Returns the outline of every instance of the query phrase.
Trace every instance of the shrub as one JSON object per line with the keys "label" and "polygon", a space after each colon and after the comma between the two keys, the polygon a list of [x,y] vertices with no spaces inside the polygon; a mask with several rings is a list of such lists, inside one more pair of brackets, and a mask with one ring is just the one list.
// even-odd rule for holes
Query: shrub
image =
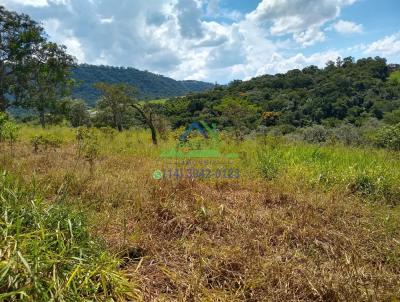
{"label": "shrub", "polygon": [[364,197],[370,196],[376,193],[377,187],[375,183],[375,179],[371,176],[364,173],[363,173],[356,175],[356,176],[354,180],[349,186],[350,192],[354,193],[358,193]]}
{"label": "shrub", "polygon": [[9,120],[7,115],[3,113],[0,113],[0,142],[5,141],[9,143],[11,150],[11,154],[13,151],[13,146],[17,139],[20,127],[15,123],[13,121]]}
{"label": "shrub", "polygon": [[69,105],[68,119],[70,122],[72,127],[77,127],[90,124],[90,117],[87,106],[83,100],[72,100]]}
{"label": "shrub", "polygon": [[54,150],[58,148],[62,145],[62,140],[59,138],[53,135],[49,134],[43,134],[39,135],[35,135],[31,140],[31,144],[33,148],[34,153],[38,153],[39,152],[41,147],[45,150],[49,150],[47,149],[52,148]]}
{"label": "shrub", "polygon": [[399,124],[392,126],[385,127],[379,131],[378,136],[377,134],[376,142],[378,146],[386,148],[397,151],[400,151],[400,122]]}
{"label": "shrub", "polygon": [[13,147],[13,144],[16,142],[18,135],[20,127],[18,125],[11,121],[7,121],[3,126],[2,132],[2,136],[4,140],[8,142],[12,150]]}
{"label": "shrub", "polygon": [[360,145],[364,143],[364,140],[358,128],[355,127],[349,124],[343,124],[336,128],[332,129],[332,135],[331,139],[336,142],[340,142],[344,144],[345,145]]}
{"label": "shrub", "polygon": [[276,126],[270,128],[269,133],[270,135],[275,136],[280,136],[289,134],[294,132],[297,129],[293,126],[288,124],[285,124]]}
{"label": "shrub", "polygon": [[322,143],[327,142],[331,135],[330,131],[323,126],[321,125],[316,125],[302,129],[302,137],[304,141],[311,143]]}
{"label": "shrub", "polygon": [[386,122],[388,124],[394,125],[400,123],[400,109],[398,109],[390,112],[386,112],[384,115],[384,122]]}

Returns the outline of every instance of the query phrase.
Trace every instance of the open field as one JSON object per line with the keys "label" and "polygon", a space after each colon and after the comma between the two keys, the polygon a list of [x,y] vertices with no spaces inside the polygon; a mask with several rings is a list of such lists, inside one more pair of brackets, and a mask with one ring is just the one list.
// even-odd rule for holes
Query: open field
{"label": "open field", "polygon": [[[223,136],[221,148],[225,153],[236,152],[241,157],[229,164],[240,170],[240,179],[174,179],[154,180],[152,172],[167,165],[159,156],[161,151],[175,146],[176,133],[172,133],[155,148],[149,144],[150,136],[144,131],[128,131],[117,133],[95,130],[96,139],[90,142],[98,152],[89,152],[76,141],[76,131],[68,128],[53,127],[46,130],[24,126],[19,141],[12,146],[2,143],[1,167],[45,199],[44,205],[59,207],[75,213],[83,212],[86,217],[88,232],[103,246],[109,262],[117,261],[119,273],[128,279],[134,299],[149,301],[393,301],[400,298],[400,153],[374,149],[352,148],[338,145],[324,146],[310,145],[263,137],[238,143]],[[54,144],[42,145],[34,152],[31,138],[40,134],[58,141]],[[97,290],[94,294],[99,301],[104,301],[104,290]],[[74,280],[73,272],[78,263],[72,264],[67,280]],[[122,294],[114,294],[113,299],[123,301],[128,298]],[[60,293],[66,288],[61,279],[57,288]],[[207,163],[209,169],[218,168],[219,164]],[[30,197],[20,201],[29,204]]]}
{"label": "open field", "polygon": [[400,301],[400,39],[398,23],[399,0],[390,0],[384,5],[371,0],[225,1],[212,0],[134,1],[83,0],[79,1],[32,1],[8,0],[0,6],[0,302],[123,302],[127,301],[232,302],[273,302]]}
{"label": "open field", "polygon": [[398,70],[399,71],[392,72],[390,76],[390,79],[400,82],[400,71]]}

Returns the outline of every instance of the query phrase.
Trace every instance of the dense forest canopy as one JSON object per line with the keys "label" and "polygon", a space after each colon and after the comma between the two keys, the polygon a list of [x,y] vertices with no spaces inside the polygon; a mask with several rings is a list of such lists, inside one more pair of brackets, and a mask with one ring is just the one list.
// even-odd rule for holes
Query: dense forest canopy
{"label": "dense forest canopy", "polygon": [[351,56],[343,59],[338,58],[336,62],[328,62],[325,68],[321,69],[315,66],[310,66],[301,70],[297,69],[289,71],[285,74],[265,75],[246,81],[235,80],[227,86],[219,86],[207,92],[192,94],[182,98],[174,98],[165,104],[165,112],[172,121],[173,126],[178,127],[192,120],[201,119],[218,124],[222,127],[243,127],[253,129],[261,125],[269,127],[274,126],[289,130],[295,127],[304,127],[316,124],[322,124],[328,126],[335,126],[343,122],[355,125],[360,125],[369,118],[384,119],[391,123],[400,122],[400,86],[395,75],[398,65],[388,65],[385,59],[379,57],[373,58],[364,58],[356,61]]}
{"label": "dense forest canopy", "polygon": [[88,105],[94,106],[101,94],[93,85],[98,82],[103,82],[111,84],[125,83],[136,87],[139,93],[139,99],[153,99],[183,96],[190,92],[201,92],[213,88],[214,84],[198,81],[177,81],[173,79],[146,71],[141,71],[134,68],[103,66],[99,66],[83,64],[76,67],[72,70],[73,78],[77,81],[77,85],[73,91],[73,96],[87,101]]}

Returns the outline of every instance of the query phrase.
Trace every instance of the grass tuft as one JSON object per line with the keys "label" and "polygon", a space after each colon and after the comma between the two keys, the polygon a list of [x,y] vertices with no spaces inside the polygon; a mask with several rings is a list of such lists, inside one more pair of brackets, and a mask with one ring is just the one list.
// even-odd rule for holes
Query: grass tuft
{"label": "grass tuft", "polygon": [[106,297],[111,301],[126,301],[132,291],[132,287],[117,269],[119,262],[108,254],[104,249],[89,236],[83,216],[59,205],[48,205],[37,193],[36,188],[25,188],[19,184],[17,180],[4,172],[0,177],[0,300],[15,301],[104,301]]}

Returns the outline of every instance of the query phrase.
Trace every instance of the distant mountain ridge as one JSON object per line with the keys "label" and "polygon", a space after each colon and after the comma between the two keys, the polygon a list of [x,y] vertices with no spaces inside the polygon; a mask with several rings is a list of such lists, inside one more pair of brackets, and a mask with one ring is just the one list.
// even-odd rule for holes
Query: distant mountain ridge
{"label": "distant mountain ridge", "polygon": [[133,85],[139,90],[139,99],[156,99],[173,97],[186,95],[191,92],[203,92],[213,88],[215,84],[199,81],[188,80],[186,81],[179,81],[160,75],[145,71],[141,71],[135,68],[127,67],[98,66],[94,65],[82,64],[72,70],[73,78],[80,84],[73,90],[72,94],[74,98],[80,98],[85,100],[89,106],[94,106],[100,95],[99,91],[94,88],[93,84],[98,82],[117,83],[125,83]]}

